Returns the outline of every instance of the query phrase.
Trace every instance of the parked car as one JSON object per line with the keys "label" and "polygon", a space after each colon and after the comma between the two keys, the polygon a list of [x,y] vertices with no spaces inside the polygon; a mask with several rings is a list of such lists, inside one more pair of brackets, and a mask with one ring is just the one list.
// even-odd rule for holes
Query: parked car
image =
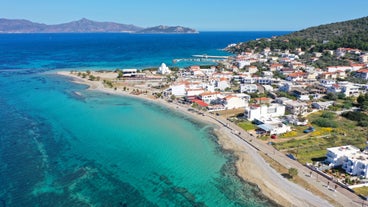
{"label": "parked car", "polygon": [[289,153],[287,153],[286,156],[293,160],[297,160],[297,159],[293,154]]}
{"label": "parked car", "polygon": [[309,127],[302,132],[306,133],[309,133],[315,131],[315,128],[311,126]]}
{"label": "parked car", "polygon": [[277,137],[277,135],[276,134],[272,134],[271,137],[271,139],[276,139]]}

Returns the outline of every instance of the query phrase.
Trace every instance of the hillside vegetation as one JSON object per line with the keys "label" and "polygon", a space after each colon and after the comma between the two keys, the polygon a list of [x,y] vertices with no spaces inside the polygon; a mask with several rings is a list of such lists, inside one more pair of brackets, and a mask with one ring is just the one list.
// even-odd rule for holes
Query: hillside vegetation
{"label": "hillside vegetation", "polygon": [[227,49],[230,51],[236,53],[244,52],[250,49],[256,49],[258,52],[267,47],[274,49],[289,49],[302,48],[303,50],[316,51],[321,52],[326,49],[334,50],[340,47],[353,48],[357,48],[363,50],[368,50],[368,17],[364,17],[358,19],[335,23],[318,26],[305,29],[282,36],[270,39],[263,39],[240,43]]}

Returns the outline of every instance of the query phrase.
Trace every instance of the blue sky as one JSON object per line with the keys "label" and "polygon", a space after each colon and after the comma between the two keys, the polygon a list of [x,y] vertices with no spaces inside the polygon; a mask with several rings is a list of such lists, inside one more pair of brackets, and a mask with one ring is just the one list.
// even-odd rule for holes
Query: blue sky
{"label": "blue sky", "polygon": [[49,24],[63,23],[80,19],[84,17],[96,21],[111,21],[128,24],[132,24],[144,27],[161,25],[179,25],[191,27],[201,31],[250,31],[279,30],[290,31],[297,30],[312,26],[329,23],[347,20],[368,16],[368,0],[362,0],[270,0],[232,0],[228,1],[222,0],[184,0],[180,1],[172,0],[0,0],[0,18],[19,19],[26,19],[37,22]]}

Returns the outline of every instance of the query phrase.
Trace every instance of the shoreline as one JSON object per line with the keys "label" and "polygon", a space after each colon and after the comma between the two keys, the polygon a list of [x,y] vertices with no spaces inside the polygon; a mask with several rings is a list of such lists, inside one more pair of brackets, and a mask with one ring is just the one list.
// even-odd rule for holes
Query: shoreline
{"label": "shoreline", "polygon": [[[293,190],[289,189],[290,185],[286,185],[287,180],[280,175],[265,162],[257,150],[251,145],[233,134],[231,130],[223,124],[227,121],[225,120],[222,124],[216,117],[212,117],[208,114],[202,115],[187,111],[189,107],[173,103],[170,103],[162,99],[156,99],[144,94],[137,95],[131,94],[127,91],[105,87],[101,81],[92,81],[88,80],[66,71],[59,71],[55,74],[71,78],[73,82],[90,86],[87,90],[93,90],[114,95],[136,98],[154,103],[180,113],[187,115],[197,121],[208,123],[215,126],[214,127],[213,131],[217,138],[217,142],[222,151],[229,151],[234,158],[234,162],[237,176],[244,182],[252,184],[258,187],[262,196],[274,203],[281,206],[319,206],[305,198],[301,198],[301,196],[293,195]],[[330,203],[325,202],[326,204],[331,205]],[[280,178],[275,178],[275,176]]]}

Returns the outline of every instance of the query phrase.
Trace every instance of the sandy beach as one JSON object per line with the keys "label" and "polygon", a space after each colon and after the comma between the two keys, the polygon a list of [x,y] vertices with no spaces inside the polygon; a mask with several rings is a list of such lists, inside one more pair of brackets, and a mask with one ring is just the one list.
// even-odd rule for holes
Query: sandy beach
{"label": "sandy beach", "polygon": [[303,188],[291,182],[283,177],[266,163],[256,148],[233,133],[234,131],[227,125],[226,120],[212,115],[208,113],[201,114],[190,112],[188,110],[188,106],[175,103],[170,103],[162,99],[158,99],[146,94],[134,95],[119,88],[115,89],[105,87],[101,81],[90,81],[86,79],[70,73],[69,71],[60,71],[56,73],[59,75],[70,77],[74,82],[89,85],[89,89],[117,95],[128,96],[148,100],[174,110],[188,115],[198,120],[210,123],[215,126],[215,132],[218,138],[218,142],[223,148],[223,149],[231,151],[237,159],[236,163],[237,175],[246,182],[252,183],[258,186],[263,195],[281,206],[333,206],[325,200],[315,195]]}

